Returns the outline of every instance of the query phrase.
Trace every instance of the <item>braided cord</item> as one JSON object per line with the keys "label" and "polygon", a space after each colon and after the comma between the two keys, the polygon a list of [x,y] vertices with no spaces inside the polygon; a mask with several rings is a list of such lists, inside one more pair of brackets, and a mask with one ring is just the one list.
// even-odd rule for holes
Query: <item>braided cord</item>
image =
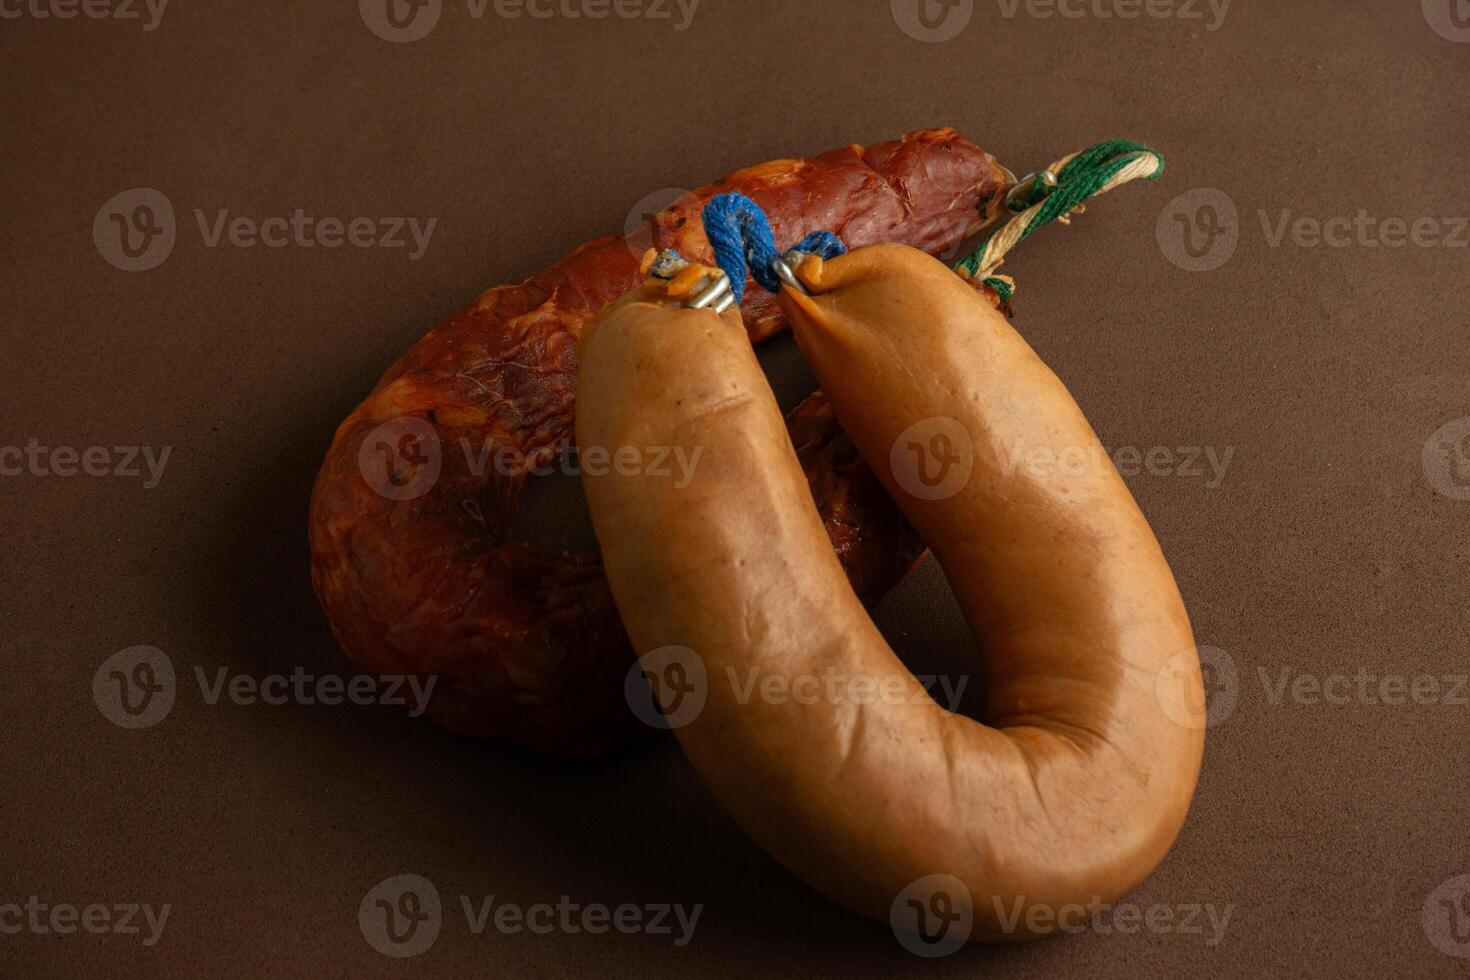
{"label": "braided cord", "polygon": [[992,234],[973,253],[954,265],[955,271],[970,277],[980,276],[1006,300],[1014,293],[1014,284],[1009,278],[993,275],[1005,256],[1034,231],[1057,220],[1067,221],[1069,214],[1080,211],[1087,200],[1136,179],[1156,180],[1164,171],[1164,158],[1159,152],[1143,144],[1125,140],[1110,140],[1063,158],[1046,169],[1057,177],[1054,188],[1033,177],[1015,191],[1008,205],[1017,215]]}

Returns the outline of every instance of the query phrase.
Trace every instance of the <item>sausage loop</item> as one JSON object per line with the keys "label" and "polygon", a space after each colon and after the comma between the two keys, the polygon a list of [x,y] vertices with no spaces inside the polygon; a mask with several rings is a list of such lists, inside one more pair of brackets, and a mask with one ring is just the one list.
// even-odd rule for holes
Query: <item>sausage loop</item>
{"label": "sausage loop", "polygon": [[[766,291],[775,294],[781,290],[781,281],[772,265],[779,257],[770,223],[761,207],[746,195],[727,193],[710,198],[703,209],[703,225],[717,262],[728,276],[737,302],[743,299],[747,278],[753,278]],[[802,238],[790,251],[815,254],[827,259],[843,254],[847,249],[837,236],[828,231],[814,231]]]}
{"label": "sausage loop", "polygon": [[1156,180],[1164,171],[1164,158],[1159,152],[1143,144],[1125,140],[1109,140],[1068,156],[1021,179],[1007,196],[1006,207],[1017,215],[985,239],[977,250],[955,265],[955,271],[966,277],[981,279],[998,293],[1003,301],[1008,301],[1014,292],[1014,283],[1010,278],[994,274],[1008,252],[1037,229],[1055,221],[1069,223],[1070,214],[1082,212],[1088,199],[1135,179]]}

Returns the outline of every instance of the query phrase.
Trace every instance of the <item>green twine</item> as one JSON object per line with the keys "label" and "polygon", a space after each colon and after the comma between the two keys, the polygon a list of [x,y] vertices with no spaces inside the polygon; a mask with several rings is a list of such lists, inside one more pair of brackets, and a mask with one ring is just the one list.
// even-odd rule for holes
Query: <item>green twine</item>
{"label": "green twine", "polygon": [[[1057,186],[1048,188],[1040,179],[1034,179],[1008,203],[1013,212],[1036,211],[1028,216],[1015,218],[988,236],[975,251],[954,265],[954,270],[968,277],[980,273],[988,249],[996,245],[988,261],[992,265],[1034,231],[1063,217],[1092,197],[1128,180],[1139,176],[1155,181],[1164,171],[1164,159],[1161,153],[1143,144],[1126,140],[1110,140],[1095,145],[1076,154],[1055,170]],[[1013,283],[1001,277],[990,276],[983,281],[1007,302],[1014,293]],[[1151,155],[1157,162],[1151,173],[1134,173],[1115,181],[1125,168],[1134,168],[1141,155]]]}

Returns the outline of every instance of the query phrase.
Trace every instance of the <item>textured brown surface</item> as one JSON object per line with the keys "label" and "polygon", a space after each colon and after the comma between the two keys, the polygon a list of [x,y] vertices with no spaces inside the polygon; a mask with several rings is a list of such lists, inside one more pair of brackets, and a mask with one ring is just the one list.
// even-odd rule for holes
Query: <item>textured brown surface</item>
{"label": "textured brown surface", "polygon": [[[1470,49],[1435,32],[1419,3],[1236,2],[1217,31],[1205,20],[1005,17],[1009,3],[981,2],[958,38],[928,45],[906,37],[885,5],[703,2],[686,31],[674,20],[473,19],[455,2],[425,39],[392,46],[368,31],[354,3],[170,5],[154,32],[129,21],[7,19],[0,25],[3,336],[0,446],[172,446],[163,478],[0,476],[0,604],[7,683],[0,692],[0,901],[172,904],[161,941],[144,949],[136,936],[0,934],[0,973],[19,976],[248,975],[745,975],[765,969],[803,976],[1463,975],[1468,961],[1439,953],[1455,926],[1429,897],[1470,868],[1470,705],[1271,702],[1281,677],[1465,675],[1468,502],[1446,496],[1433,433],[1470,412],[1465,248],[1307,245],[1270,241],[1285,209],[1295,218],[1442,218],[1470,214],[1465,108]],[[410,342],[484,288],[541,269],[576,243],[619,228],[642,195],[783,154],[802,154],[936,124],[952,124],[1019,172],[1106,136],[1138,137],[1169,153],[1163,181],[1116,191],[1072,225],[1027,240],[1005,270],[1019,278],[1016,325],[1064,378],[1109,446],[1233,449],[1226,477],[1138,474],[1129,481],[1172,561],[1202,642],[1228,652],[1237,688],[1233,711],[1210,731],[1197,804],[1172,855],[1128,901],[1139,907],[1234,906],[1222,942],[1175,930],[1083,934],[1023,947],[973,948],[929,962],[799,885],[738,833],[666,738],[604,763],[560,764],[450,736],[393,708],[206,704],[193,672],[329,674],[342,666],[307,580],[306,495],[334,427]],[[411,263],[405,249],[206,248],[191,212],[278,216],[299,207],[314,215],[438,217],[428,253]],[[512,902],[704,903],[692,943],[647,935],[469,932],[458,895]],[[936,569],[927,564],[879,609],[880,625],[918,672],[965,673],[976,657]],[[446,901],[445,926],[428,953],[397,963],[364,942],[356,910],[373,885],[400,872],[427,876]],[[109,197],[140,185],[163,191],[179,214],[177,246],[159,268],[130,275],[98,256],[92,221]],[[158,726],[126,732],[98,712],[91,682],[105,658],[137,643],[164,649],[179,676],[177,703]],[[1239,211],[1234,257],[1213,272],[1185,272],[1172,228],[1173,199],[1199,187],[1223,190]],[[585,537],[568,480],[529,504],[529,525]],[[786,338],[762,353],[788,407],[813,386]]]}

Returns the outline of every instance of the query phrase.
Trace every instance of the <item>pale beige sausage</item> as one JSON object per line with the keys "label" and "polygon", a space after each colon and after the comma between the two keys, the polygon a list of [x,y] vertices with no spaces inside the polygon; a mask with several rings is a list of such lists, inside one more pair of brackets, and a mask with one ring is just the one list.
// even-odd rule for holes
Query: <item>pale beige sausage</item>
{"label": "pale beige sausage", "polygon": [[[1185,816],[1201,760],[1202,726],[1191,722],[1200,680],[1183,604],[1152,534],[1115,471],[1096,454],[1074,464],[1096,438],[1061,384],[999,315],[944,266],[910,249],[872,248],[802,270],[816,295],[782,294],[799,342],[858,447],[938,556],[983,653],[987,683],[986,726],[932,703],[890,650],[847,585],[822,528],[770,391],[738,323],[640,295],[608,311],[582,343],[576,436],[581,447],[676,447],[699,460],[686,484],[656,473],[584,471],[584,483],[618,607],[640,653],[675,644],[696,650],[707,676],[707,701],[696,719],[676,731],[685,751],[718,798],[762,846],[811,885],[860,912],[883,920],[907,885],[930,874],[954,875],[968,888],[974,938],[1020,938],[1054,928],[1063,905],[1113,900],[1136,885],[1163,857]],[[905,440],[935,450],[935,431],[950,434],[949,457],[969,443],[969,478],[945,497],[904,471]],[[761,682],[847,678],[838,698],[818,683],[819,698],[762,695]],[[1065,471],[1016,461],[1016,451],[1068,461]],[[1007,918],[1035,906],[1051,916]]]}

